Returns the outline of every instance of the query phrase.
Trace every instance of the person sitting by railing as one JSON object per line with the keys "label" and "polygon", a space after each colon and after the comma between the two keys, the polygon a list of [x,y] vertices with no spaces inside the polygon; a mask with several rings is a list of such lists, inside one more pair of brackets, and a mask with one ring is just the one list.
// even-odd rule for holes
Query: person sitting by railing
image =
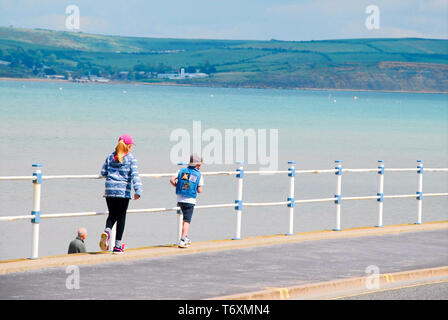
{"label": "person sitting by railing", "polygon": [[86,247],[84,241],[86,239],[87,235],[87,229],[85,228],[79,228],[77,232],[77,237],[69,243],[68,254],[81,253],[87,252],[86,251]]}

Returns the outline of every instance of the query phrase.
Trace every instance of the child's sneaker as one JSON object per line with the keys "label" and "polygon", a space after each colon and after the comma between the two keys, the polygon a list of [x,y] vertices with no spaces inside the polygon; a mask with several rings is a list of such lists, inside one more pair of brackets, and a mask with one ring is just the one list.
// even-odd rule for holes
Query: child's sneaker
{"label": "child's sneaker", "polygon": [[187,242],[185,238],[181,238],[178,244],[178,247],[181,248],[188,248],[189,244]]}
{"label": "child's sneaker", "polygon": [[188,236],[187,236],[184,238],[185,242],[188,246],[191,245],[192,242],[191,239],[190,240]]}
{"label": "child's sneaker", "polygon": [[109,250],[109,243],[110,235],[108,231],[106,230],[101,234],[101,238],[99,244],[101,250],[105,251]]}

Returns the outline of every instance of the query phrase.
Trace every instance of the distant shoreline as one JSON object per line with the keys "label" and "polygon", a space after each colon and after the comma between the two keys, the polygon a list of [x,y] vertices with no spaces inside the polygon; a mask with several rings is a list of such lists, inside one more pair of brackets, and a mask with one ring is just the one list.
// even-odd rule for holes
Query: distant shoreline
{"label": "distant shoreline", "polygon": [[[359,89],[324,88],[293,88],[267,87],[242,86],[236,87],[215,85],[217,86],[194,84],[167,82],[154,82],[154,83],[134,81],[121,81],[99,82],[92,82],[82,83],[85,84],[117,85],[123,84],[132,85],[141,85],[164,86],[198,87],[219,88],[235,88],[258,89],[267,89],[290,90],[315,91],[339,91],[348,92],[352,91],[361,92],[377,92],[400,93],[412,93],[435,94],[448,94],[448,91],[420,91],[398,90],[381,90]],[[18,81],[31,82],[42,82],[65,83],[77,83],[69,80],[37,78],[18,78],[0,77],[0,81],[13,81],[20,82]]]}

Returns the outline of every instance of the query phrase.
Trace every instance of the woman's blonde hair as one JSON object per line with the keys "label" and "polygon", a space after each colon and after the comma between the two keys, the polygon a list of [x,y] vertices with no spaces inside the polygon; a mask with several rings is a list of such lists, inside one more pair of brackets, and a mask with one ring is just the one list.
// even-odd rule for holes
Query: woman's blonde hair
{"label": "woman's blonde hair", "polygon": [[124,156],[129,153],[129,152],[131,148],[132,144],[127,145],[122,141],[124,140],[120,140],[117,145],[115,149],[115,157],[118,162],[122,163],[123,159]]}

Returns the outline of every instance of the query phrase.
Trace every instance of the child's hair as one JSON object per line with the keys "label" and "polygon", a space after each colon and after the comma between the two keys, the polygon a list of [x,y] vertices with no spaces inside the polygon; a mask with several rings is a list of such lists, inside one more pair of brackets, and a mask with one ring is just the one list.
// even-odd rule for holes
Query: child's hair
{"label": "child's hair", "polygon": [[117,145],[115,149],[115,160],[116,160],[122,164],[123,158],[127,153],[129,153],[131,145],[126,145],[123,140],[120,140]]}

